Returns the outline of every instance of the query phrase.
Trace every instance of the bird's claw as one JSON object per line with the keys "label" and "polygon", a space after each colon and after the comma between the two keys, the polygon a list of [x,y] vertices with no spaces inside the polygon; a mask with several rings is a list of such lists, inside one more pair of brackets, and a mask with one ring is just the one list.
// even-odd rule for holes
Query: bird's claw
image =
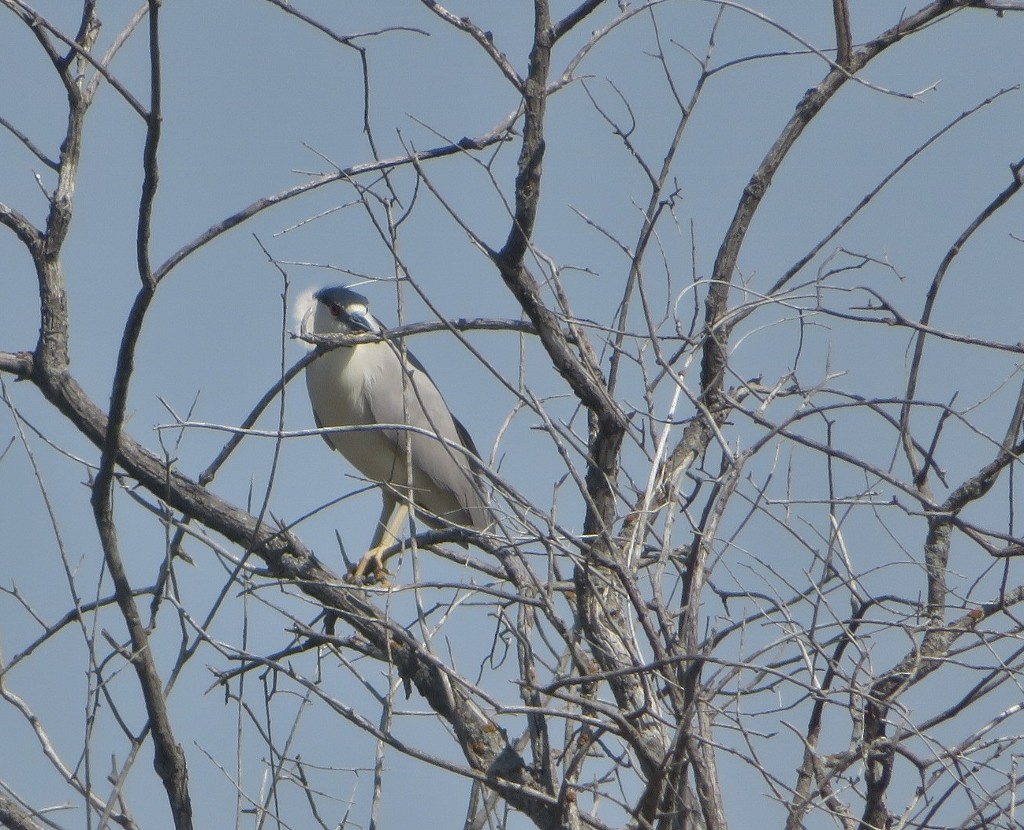
{"label": "bird's claw", "polygon": [[351,567],[344,581],[355,584],[387,586],[388,582],[388,572],[379,556],[368,554]]}
{"label": "bird's claw", "polygon": [[361,574],[357,574],[353,568],[344,578],[345,582],[354,585],[360,585],[368,587],[388,587],[389,583],[389,573],[384,569]]}

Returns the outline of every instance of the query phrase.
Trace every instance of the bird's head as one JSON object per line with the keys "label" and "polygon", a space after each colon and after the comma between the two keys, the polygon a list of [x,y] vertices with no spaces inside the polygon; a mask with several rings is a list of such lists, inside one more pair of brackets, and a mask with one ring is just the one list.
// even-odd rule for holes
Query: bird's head
{"label": "bird's head", "polygon": [[368,311],[368,298],[344,286],[322,288],[313,295],[314,304],[306,311],[300,328],[303,333],[320,335],[333,334],[346,334],[367,332],[380,334],[384,329]]}

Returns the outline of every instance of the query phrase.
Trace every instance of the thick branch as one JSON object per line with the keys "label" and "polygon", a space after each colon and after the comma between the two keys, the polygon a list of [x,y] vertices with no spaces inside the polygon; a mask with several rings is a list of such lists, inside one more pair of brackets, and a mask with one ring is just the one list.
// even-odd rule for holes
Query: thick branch
{"label": "thick branch", "polygon": [[30,813],[22,808],[15,800],[0,793],[0,826],[14,830],[42,830],[44,825],[35,821]]}
{"label": "thick branch", "polygon": [[157,669],[148,633],[139,613],[132,588],[121,558],[113,509],[114,473],[134,361],[134,353],[145,315],[155,289],[149,265],[150,218],[158,180],[156,156],[160,132],[159,1],[149,0],[151,104],[143,164],[145,173],[137,234],[138,262],[143,288],[132,309],[121,344],[114,378],[110,409],[99,467],[92,490],[92,502],[97,526],[118,604],[127,627],[132,646],[131,662],[139,681],[154,746],[154,767],[164,786],[175,828],[189,830],[194,826],[185,752],[177,742],[168,712],[161,678]]}
{"label": "thick branch", "polygon": [[15,209],[0,202],[0,223],[9,228],[28,249],[30,254],[35,257],[39,254],[43,240],[42,234],[28,219]]}
{"label": "thick branch", "polygon": [[833,0],[833,12],[836,35],[837,47],[836,63],[841,67],[849,68],[852,54],[852,38],[848,0]]}
{"label": "thick branch", "polygon": [[[286,531],[273,531],[255,517],[221,499],[176,470],[171,469],[128,436],[121,435],[117,462],[128,474],[165,503],[259,557],[266,565],[270,576],[295,584],[306,594],[335,613],[381,652],[390,655],[402,677],[412,682],[434,710],[451,725],[472,768],[493,775],[491,786],[514,807],[529,815],[540,828],[555,828],[558,813],[505,735],[426,651],[403,626],[388,619],[359,592],[324,567],[298,539]],[[31,377],[49,401],[97,447],[104,445],[108,419],[69,374],[49,378],[36,370]]]}
{"label": "thick branch", "polygon": [[478,26],[467,16],[457,16],[434,0],[421,0],[422,3],[436,15],[453,27],[469,34],[491,59],[510,83],[521,92],[523,88],[523,82],[506,56],[495,46],[492,33],[484,30]]}
{"label": "thick branch", "polygon": [[798,104],[794,113],[746,185],[717,256],[706,302],[705,326],[707,339],[701,365],[702,392],[706,400],[721,393],[728,357],[728,343],[732,324],[727,322],[729,293],[739,254],[752,220],[777,171],[803,131],[845,83],[878,55],[894,44],[954,9],[980,5],[972,0],[936,0],[884,32],[851,55],[845,66],[833,66],[823,80],[814,88],[809,90]]}
{"label": "thick branch", "polygon": [[929,287],[916,336],[914,350],[900,422],[904,441],[904,451],[918,483],[924,488],[926,484],[924,476],[927,470],[919,465],[913,448],[909,441],[910,430],[911,402],[915,398],[929,324],[940,289],[948,270],[972,236],[1000,209],[1008,203],[1024,186],[1024,158],[1011,166],[1012,180],[995,198],[991,200],[961,233],[944,256]]}

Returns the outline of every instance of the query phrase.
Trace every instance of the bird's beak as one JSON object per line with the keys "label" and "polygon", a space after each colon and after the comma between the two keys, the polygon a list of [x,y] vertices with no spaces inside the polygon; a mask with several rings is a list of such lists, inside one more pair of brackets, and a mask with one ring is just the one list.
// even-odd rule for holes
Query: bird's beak
{"label": "bird's beak", "polygon": [[346,323],[355,331],[363,331],[365,332],[379,334],[381,330],[380,325],[365,311],[353,310],[346,313]]}

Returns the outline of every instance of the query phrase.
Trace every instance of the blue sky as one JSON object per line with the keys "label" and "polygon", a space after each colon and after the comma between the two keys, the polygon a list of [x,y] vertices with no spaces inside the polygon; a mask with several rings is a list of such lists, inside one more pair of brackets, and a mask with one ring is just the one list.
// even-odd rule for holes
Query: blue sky
{"label": "blue sky", "polygon": [[[164,121],[151,253],[158,264],[208,228],[257,199],[304,182],[308,175],[371,160],[362,121],[363,93],[359,56],[266,3],[173,1],[163,8]],[[142,337],[130,400],[130,432],[151,449],[164,444],[182,471],[196,475],[226,439],[215,431],[157,432],[176,413],[214,424],[236,424],[303,349],[283,331],[282,280],[260,244],[288,271],[291,297],[314,286],[379,279],[361,289],[384,324],[398,323],[393,261],[351,185],[333,184],[261,214],[186,258],[162,284]],[[845,88],[800,139],[761,208],[739,259],[740,280],[763,292],[901,160],[958,114],[1024,79],[1024,15],[963,12],[896,47]],[[660,164],[678,116],[652,49],[652,22],[641,14],[593,49],[571,84],[550,99],[543,197],[535,242],[559,266],[577,317],[610,326],[629,261],[607,235],[633,245],[647,196],[645,176],[592,103],[623,123],[635,118],[634,146],[650,161]],[[693,306],[689,269],[706,278],[743,186],[803,94],[823,77],[827,66],[783,29],[822,50],[833,44],[829,3],[751,3],[778,26],[731,4],[724,13],[711,66],[756,55],[710,77],[672,168],[679,192],[648,263],[654,306]],[[868,283],[914,315],[942,254],[977,213],[1009,180],[1009,165],[1023,157],[1024,96],[1018,89],[999,98],[925,152],[807,268],[808,281],[838,247],[886,261],[836,278],[834,293]],[[293,3],[343,34],[406,27],[364,38],[371,78],[370,120],[383,157],[486,133],[517,107],[517,95],[471,40],[447,29],[419,3]],[[63,256],[72,326],[72,371],[103,406],[125,316],[137,290],[134,245],[144,131],[140,118],[107,86],[88,115],[73,227]],[[424,168],[445,205],[405,168],[393,174],[400,212],[412,208],[400,227],[398,247],[409,274],[445,317],[519,318],[516,305],[487,260],[448,213],[449,207],[492,247],[503,242],[518,145],[514,142],[468,157],[441,160]],[[454,410],[502,475],[571,530],[582,526],[581,503],[547,439],[482,363],[443,334],[412,342]],[[774,306],[754,314],[738,335],[734,369],[770,384],[790,371],[799,336],[808,338],[801,368],[813,377],[843,371],[847,388],[899,395],[907,358],[905,333],[853,328],[820,319],[801,332]],[[981,231],[952,271],[934,322],[1010,343],[1019,341],[1022,208],[1012,203]],[[267,498],[272,514],[290,522],[358,485],[342,459],[311,437],[289,440],[275,469],[273,441],[250,439],[219,476],[213,489],[239,504]],[[69,598],[50,523],[25,450],[17,441],[0,462],[0,522],[7,530],[4,579],[45,619],[67,611]],[[227,660],[212,647],[183,677],[171,704],[181,717],[203,826],[231,826],[234,716],[204,666],[225,669]],[[0,11],[0,71],[0,113],[52,156],[61,139],[63,92],[34,40],[13,15]],[[10,686],[33,702],[72,758],[84,730],[85,662],[72,634],[11,677]],[[68,547],[75,583],[95,590],[101,563],[82,465],[33,434],[28,438]],[[1017,370],[1013,358],[933,344],[922,393],[937,400],[992,401],[978,423],[997,434],[1019,379],[992,395]],[[307,621],[314,613],[292,597],[262,586],[246,597],[233,595],[211,629],[214,637],[266,654],[288,643],[285,618],[262,607],[279,605]],[[553,418],[573,418],[568,391],[537,346],[511,334],[477,333],[470,339],[498,372],[549,400]],[[35,277],[11,233],[0,236],[0,350],[32,349],[38,329]],[[670,2],[657,6],[656,19],[675,79],[688,98],[697,70],[687,50],[703,55],[717,3]],[[356,495],[300,524],[300,534],[322,559],[338,563],[336,530],[353,557],[369,540],[380,502],[373,492]],[[0,200],[42,223],[51,175],[9,132],[0,129]],[[461,822],[468,785],[457,779],[452,798],[436,798],[448,776],[405,776],[400,797],[385,800],[384,826],[406,822],[426,802],[434,827]],[[522,74],[532,15],[527,3],[484,2],[452,10],[473,17]],[[320,711],[300,723],[320,763],[361,768],[372,762],[372,741]],[[7,392],[24,421],[71,454],[95,460],[95,452],[29,386],[5,380]],[[142,581],[162,555],[165,531],[126,496],[118,501],[126,559]],[[211,554],[197,543],[195,568],[181,568],[182,592],[206,608],[227,579]],[[9,659],[39,631],[8,593],[0,598],[0,647]],[[0,760],[0,780],[41,804],[53,791],[42,761],[12,764]],[[145,31],[139,31],[112,64],[114,72],[141,101],[147,98]],[[900,5],[881,1],[852,4],[855,42],[897,22]],[[334,796],[354,796],[353,820],[366,827],[370,780],[364,771],[328,777]],[[39,758],[33,737],[9,707],[0,709],[0,731],[23,758]],[[154,827],[164,820],[158,786],[141,775],[128,789]],[[287,429],[313,427],[304,388],[296,382],[284,398]],[[593,30],[618,12],[612,4],[555,51],[554,76]],[[352,677],[332,665],[327,674],[347,704],[372,706]],[[101,3],[105,45],[134,11],[130,3]],[[257,792],[264,748],[248,733],[242,777]],[[426,305],[406,286],[402,316],[409,322],[432,319]],[[437,725],[413,724],[408,734],[454,753]],[[74,29],[72,3],[36,4],[53,22]],[[894,450],[866,433],[850,443],[884,463]],[[624,379],[621,397],[641,409],[643,378],[637,372]],[[479,660],[480,630],[449,635]],[[6,411],[0,417],[0,445],[18,433],[18,422]],[[741,827],[749,809],[733,800],[729,816]],[[128,710],[133,676],[116,679]],[[279,411],[271,409],[259,426],[274,429]],[[814,293],[809,287],[792,299],[806,308]],[[647,474],[634,451],[630,476]],[[80,827],[80,811],[58,821]],[[121,631],[113,613],[100,624]]]}

